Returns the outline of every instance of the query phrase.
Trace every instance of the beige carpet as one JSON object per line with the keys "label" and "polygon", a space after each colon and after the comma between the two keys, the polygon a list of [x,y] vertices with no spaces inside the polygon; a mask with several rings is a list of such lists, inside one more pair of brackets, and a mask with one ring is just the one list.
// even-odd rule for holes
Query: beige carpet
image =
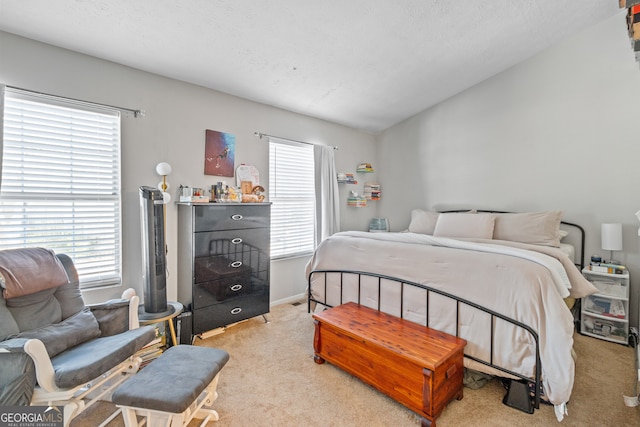
{"label": "beige carpet", "polygon": [[[220,413],[220,420],[208,426],[420,426],[420,421],[417,415],[365,384],[327,363],[320,365],[313,363],[313,323],[304,303],[297,306],[289,304],[273,307],[266,324],[258,317],[229,328],[225,333],[205,340],[196,340],[197,345],[222,348],[230,353],[231,359],[222,371],[218,388],[219,396],[213,407]],[[542,405],[532,416],[501,404],[504,390],[500,382],[495,380],[479,390],[464,389],[464,399],[449,404],[437,421],[438,427],[457,426],[513,426],[517,425],[538,426],[640,426],[640,407],[630,408],[624,405],[622,395],[632,395],[636,373],[632,348],[575,334],[575,349],[578,355],[575,384],[572,399],[568,406],[569,415],[560,425],[556,420],[552,406]],[[102,403],[76,419],[71,426],[96,426],[113,408],[112,404]],[[119,416],[108,427],[118,427],[124,424]],[[194,420],[189,426],[199,425]]]}

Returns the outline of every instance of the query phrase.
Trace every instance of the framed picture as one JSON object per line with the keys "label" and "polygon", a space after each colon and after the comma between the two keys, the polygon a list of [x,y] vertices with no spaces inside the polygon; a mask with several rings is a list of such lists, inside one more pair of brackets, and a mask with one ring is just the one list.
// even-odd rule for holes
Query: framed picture
{"label": "framed picture", "polygon": [[227,177],[234,177],[235,138],[234,135],[222,132],[210,130],[206,130],[205,141],[205,155],[204,174]]}

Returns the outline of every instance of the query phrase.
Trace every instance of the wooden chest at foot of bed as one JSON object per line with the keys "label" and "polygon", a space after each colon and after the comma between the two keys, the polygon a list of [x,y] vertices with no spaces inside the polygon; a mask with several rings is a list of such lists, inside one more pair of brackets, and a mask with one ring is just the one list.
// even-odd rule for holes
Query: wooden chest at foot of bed
{"label": "wooden chest at foot of bed", "polygon": [[447,404],[455,398],[459,400],[463,398],[463,358],[466,341],[433,329],[353,303],[347,303],[313,315],[315,324],[314,348],[316,364],[327,361],[364,381],[423,417],[422,426],[435,426],[435,421]]}

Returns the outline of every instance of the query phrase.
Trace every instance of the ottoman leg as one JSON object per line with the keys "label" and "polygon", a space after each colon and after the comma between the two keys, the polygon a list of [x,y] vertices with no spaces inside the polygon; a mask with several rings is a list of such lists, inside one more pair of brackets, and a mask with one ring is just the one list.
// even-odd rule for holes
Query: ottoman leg
{"label": "ottoman leg", "polygon": [[134,408],[124,407],[121,408],[123,418],[124,420],[125,427],[137,427],[138,425],[136,414],[136,412]]}
{"label": "ottoman leg", "polygon": [[201,419],[205,418],[201,425],[205,425],[209,420],[215,421],[219,421],[219,414],[214,410],[210,408],[218,397],[217,388],[220,372],[214,378],[211,383],[207,386],[203,392],[204,396],[202,398],[201,404],[199,404],[197,409],[194,415],[194,418]]}

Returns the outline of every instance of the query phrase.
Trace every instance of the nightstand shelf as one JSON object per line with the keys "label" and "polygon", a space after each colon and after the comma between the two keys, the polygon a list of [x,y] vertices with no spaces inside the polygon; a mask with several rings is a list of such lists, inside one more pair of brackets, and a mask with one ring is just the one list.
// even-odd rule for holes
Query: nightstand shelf
{"label": "nightstand shelf", "polygon": [[614,274],[592,271],[588,267],[582,270],[583,275],[600,291],[581,300],[581,323],[580,330],[582,334],[617,343],[628,344],[629,322],[629,274]]}

